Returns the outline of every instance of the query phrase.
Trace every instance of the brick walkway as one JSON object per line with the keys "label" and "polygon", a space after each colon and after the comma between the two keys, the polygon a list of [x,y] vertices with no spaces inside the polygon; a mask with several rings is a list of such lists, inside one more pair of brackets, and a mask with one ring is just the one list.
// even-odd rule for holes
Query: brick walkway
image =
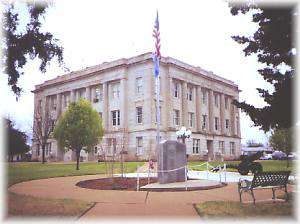
{"label": "brick walkway", "polygon": [[[127,191],[99,190],[86,189],[75,186],[76,183],[83,180],[102,178],[105,175],[90,175],[86,176],[62,177],[29,181],[10,186],[9,191],[17,193],[41,198],[60,199],[71,198],[90,202],[94,202],[94,206],[83,215],[80,219],[114,217],[137,217],[141,216],[146,217],[163,217],[200,219],[194,208],[193,204],[206,201],[214,201],[221,200],[238,201],[237,184],[230,184],[226,187],[208,190],[184,192],[163,192]],[[255,195],[258,200],[262,200],[271,199],[272,195],[272,190],[256,190]],[[251,200],[250,196],[245,193],[245,200]]]}

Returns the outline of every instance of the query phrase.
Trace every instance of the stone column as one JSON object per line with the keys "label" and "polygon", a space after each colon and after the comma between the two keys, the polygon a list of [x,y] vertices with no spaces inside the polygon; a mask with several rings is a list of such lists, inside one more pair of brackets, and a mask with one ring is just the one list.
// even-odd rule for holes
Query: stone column
{"label": "stone column", "polygon": [[208,117],[209,129],[208,129],[211,134],[214,133],[214,124],[213,107],[214,107],[213,104],[213,92],[210,88],[208,91]]}
{"label": "stone column", "polygon": [[75,102],[76,101],[75,96],[75,90],[73,90],[75,89],[71,90],[70,95],[70,102]]}
{"label": "stone column", "polygon": [[121,127],[127,130],[128,119],[127,114],[128,116],[127,105],[127,99],[128,101],[127,94],[127,90],[128,92],[127,85],[127,81],[126,74],[125,76],[120,82],[120,101],[121,105],[120,106],[121,112],[120,110],[121,122]]}
{"label": "stone column", "polygon": [[235,117],[235,110],[234,112],[235,108],[233,107],[235,107],[232,103],[234,99],[232,96],[230,99],[230,115],[231,123],[230,121],[231,125],[231,135],[235,135],[236,132],[235,131],[236,127],[235,129],[236,126]]}
{"label": "stone column", "polygon": [[187,82],[183,82],[181,86],[182,91],[180,92],[182,92],[181,97],[181,112],[180,117],[181,115],[181,119],[182,123],[181,121],[182,126],[188,127],[188,111],[187,94]]}
{"label": "stone column", "polygon": [[85,89],[85,99],[88,99],[86,100],[91,101],[91,91],[90,86],[87,86]]}
{"label": "stone column", "polygon": [[173,122],[173,82],[172,78],[169,73],[168,76],[166,78],[167,80],[165,81],[169,84],[168,89],[165,90],[169,92],[169,94],[167,98],[166,98],[165,102],[167,106],[166,107],[166,115],[167,127],[171,128],[174,127]]}
{"label": "stone column", "polygon": [[150,128],[155,128],[156,130],[156,122],[155,124],[156,118],[156,81],[154,75],[150,75],[149,80],[149,85],[150,91],[149,90],[150,95],[149,98],[150,110],[150,114],[149,118],[150,122]]}
{"label": "stone column", "polygon": [[171,79],[169,75],[169,68],[167,68],[166,74],[165,74],[162,76],[164,85],[162,89],[163,90],[161,94],[164,96],[164,103],[162,107],[162,112],[164,112],[163,127],[164,130],[167,130],[169,126],[170,128],[171,126],[171,120],[170,118],[172,117],[170,111],[172,112],[172,99],[171,81],[170,81]]}
{"label": "stone column", "polygon": [[56,115],[57,118],[60,116],[62,107],[62,94],[60,93],[58,94],[57,95],[57,99],[56,100],[57,104],[56,109],[56,113],[57,117]]}
{"label": "stone column", "polygon": [[220,94],[220,124],[221,134],[225,134],[225,116],[224,112],[225,106],[225,101],[224,94]]}
{"label": "stone column", "polygon": [[201,125],[202,111],[201,112],[202,104],[201,95],[202,91],[201,93],[201,88],[200,86],[196,86],[196,98],[195,96],[196,104],[196,131],[199,132],[197,131],[202,131]]}
{"label": "stone column", "polygon": [[108,130],[109,126],[109,113],[108,106],[109,108],[108,95],[108,82],[104,82],[106,83],[103,83],[103,121],[104,129],[107,130]]}

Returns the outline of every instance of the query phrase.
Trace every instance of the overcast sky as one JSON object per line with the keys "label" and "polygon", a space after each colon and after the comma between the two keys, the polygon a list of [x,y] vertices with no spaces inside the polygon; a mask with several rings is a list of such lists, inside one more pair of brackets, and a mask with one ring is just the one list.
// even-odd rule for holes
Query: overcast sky
{"label": "overcast sky", "polygon": [[[130,57],[147,52],[154,51],[154,42],[152,32],[157,9],[159,13],[161,40],[161,52],[163,56],[169,56],[183,61],[192,65],[199,66],[220,76],[234,81],[241,88],[240,99],[259,107],[265,105],[263,100],[259,98],[256,88],[271,88],[256,71],[262,66],[257,63],[256,56],[244,57],[243,47],[232,40],[231,35],[252,35],[257,28],[256,24],[252,23],[249,15],[232,16],[226,2],[221,0],[199,1],[113,1],[60,1],[54,3],[45,16],[43,28],[53,34],[60,42],[64,49],[65,62],[71,71],[78,70],[82,68],[125,57]],[[33,96],[31,92],[35,85],[65,73],[54,61],[48,68],[47,73],[41,74],[38,69],[38,59],[27,64],[24,69],[25,75],[19,79],[19,84],[24,90],[19,101],[15,102],[15,98],[7,84],[7,76],[0,76],[1,96],[0,106],[4,115],[9,115],[16,123],[17,127],[29,131],[33,117]],[[242,144],[251,139],[265,143],[267,139],[264,132],[255,127],[249,117],[241,112],[241,124]],[[24,24],[26,17],[26,13],[23,9],[19,14]]]}

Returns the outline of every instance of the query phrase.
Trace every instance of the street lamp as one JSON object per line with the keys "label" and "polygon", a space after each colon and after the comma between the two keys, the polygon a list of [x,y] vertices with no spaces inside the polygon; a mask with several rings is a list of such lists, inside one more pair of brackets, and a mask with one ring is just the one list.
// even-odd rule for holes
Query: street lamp
{"label": "street lamp", "polygon": [[186,138],[190,138],[191,134],[191,130],[187,130],[186,127],[183,126],[180,130],[176,132],[177,137],[178,138],[176,139],[181,138],[183,143],[185,144],[185,140]]}

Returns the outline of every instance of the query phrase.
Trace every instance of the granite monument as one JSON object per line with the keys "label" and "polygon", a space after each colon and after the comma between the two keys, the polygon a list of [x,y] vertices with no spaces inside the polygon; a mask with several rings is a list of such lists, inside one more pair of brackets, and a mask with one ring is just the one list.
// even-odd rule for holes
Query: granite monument
{"label": "granite monument", "polygon": [[[185,166],[187,165],[186,146],[185,144],[178,142],[179,141],[168,140],[158,145],[157,153],[158,157],[158,182],[162,184],[166,183],[179,182],[184,182],[186,178],[186,173]],[[170,172],[165,172],[168,171]]]}

